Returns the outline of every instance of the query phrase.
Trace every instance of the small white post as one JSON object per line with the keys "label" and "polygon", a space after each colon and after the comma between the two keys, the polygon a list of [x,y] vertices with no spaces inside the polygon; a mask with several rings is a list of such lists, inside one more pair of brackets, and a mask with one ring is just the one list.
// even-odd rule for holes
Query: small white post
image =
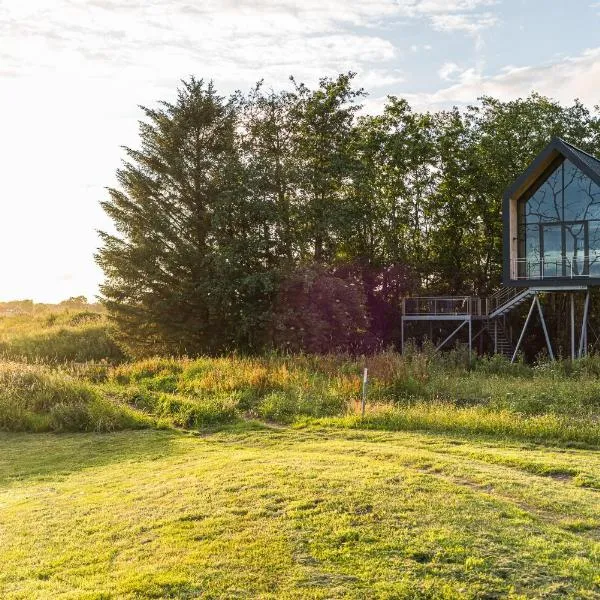
{"label": "small white post", "polygon": [[362,394],[362,417],[366,416],[365,415],[366,403],[367,392],[368,376],[368,370],[365,366],[363,375]]}
{"label": "small white post", "polygon": [[571,360],[575,360],[576,356],[576,352],[575,349],[576,345],[575,334],[575,309],[574,294],[575,293],[571,292],[570,297],[570,317],[571,349]]}

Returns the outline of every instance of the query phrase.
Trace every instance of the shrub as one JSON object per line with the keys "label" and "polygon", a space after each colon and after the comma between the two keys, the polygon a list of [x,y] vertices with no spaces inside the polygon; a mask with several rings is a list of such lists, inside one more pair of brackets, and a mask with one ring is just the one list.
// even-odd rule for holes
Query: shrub
{"label": "shrub", "polygon": [[361,289],[357,285],[328,273],[317,267],[299,269],[282,282],[279,290],[272,322],[273,340],[275,347],[291,352],[325,353],[339,351],[357,350],[363,347],[367,341],[368,321],[364,296]]}

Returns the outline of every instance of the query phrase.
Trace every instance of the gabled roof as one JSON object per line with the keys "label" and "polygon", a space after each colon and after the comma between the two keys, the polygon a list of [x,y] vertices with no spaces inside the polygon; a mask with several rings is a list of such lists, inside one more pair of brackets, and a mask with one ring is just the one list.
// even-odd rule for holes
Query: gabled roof
{"label": "gabled roof", "polygon": [[560,141],[571,149],[582,161],[586,163],[589,168],[595,172],[598,177],[600,177],[600,161],[599,159],[584,151],[561,139]]}
{"label": "gabled roof", "polygon": [[549,143],[539,154],[522,174],[505,192],[505,196],[509,197],[520,196],[532,185],[537,181],[547,167],[557,158],[561,156],[569,160],[591,179],[600,186],[600,160],[588,153],[555,136]]}

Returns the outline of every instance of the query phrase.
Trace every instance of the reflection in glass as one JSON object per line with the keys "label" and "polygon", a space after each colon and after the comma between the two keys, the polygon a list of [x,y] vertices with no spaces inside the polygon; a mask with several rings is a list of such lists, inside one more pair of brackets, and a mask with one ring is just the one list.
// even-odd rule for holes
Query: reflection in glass
{"label": "reflection in glass", "polygon": [[590,277],[600,277],[600,221],[591,221],[589,225],[588,235],[589,239],[589,265],[588,269]]}
{"label": "reflection in glass", "polygon": [[562,163],[551,173],[545,181],[526,203],[525,217],[528,224],[537,222],[562,220]]}
{"label": "reflection in glass", "polygon": [[564,275],[571,276],[579,276],[588,274],[588,258],[586,255],[586,235],[587,231],[586,222],[577,222],[573,223],[566,223],[563,225],[565,238],[564,241],[565,267],[565,271]]}
{"label": "reflection in glass", "polygon": [[600,219],[600,187],[597,185],[574,165],[566,159],[563,164],[564,170],[564,215],[563,220],[568,221],[589,220]]}
{"label": "reflection in glass", "polygon": [[544,257],[543,264],[543,275],[545,278],[550,277],[556,277],[563,276],[563,263],[562,258],[563,254],[562,235],[562,225],[543,225],[542,229],[543,233],[543,253]]}
{"label": "reflection in glass", "polygon": [[566,159],[554,166],[539,187],[528,197],[519,202],[518,219],[518,278],[580,277],[585,276],[600,277],[600,187],[596,184],[571,162]]}

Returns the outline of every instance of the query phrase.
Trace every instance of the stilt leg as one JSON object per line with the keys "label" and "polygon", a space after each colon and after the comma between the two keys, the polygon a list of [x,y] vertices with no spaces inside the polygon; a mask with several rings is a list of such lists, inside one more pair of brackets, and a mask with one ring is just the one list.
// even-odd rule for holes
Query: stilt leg
{"label": "stilt leg", "polygon": [[472,320],[473,319],[469,318],[468,325],[469,345],[469,364],[471,363],[472,355]]}
{"label": "stilt leg", "polygon": [[590,293],[588,288],[585,300],[582,321],[582,326],[580,338],[579,351],[579,357],[584,357],[587,353],[587,326],[589,307],[590,297]]}
{"label": "stilt leg", "polygon": [[541,306],[537,293],[535,297],[535,301],[537,304],[538,308],[541,322],[546,342],[549,355],[551,360],[555,360],[554,356],[549,337],[546,325]]}
{"label": "stilt leg", "polygon": [[[461,323],[447,338],[436,347],[436,351],[439,350],[458,333],[458,331],[468,323],[470,329],[470,318],[468,321],[467,319]],[[470,334],[469,336],[469,341],[470,339]]]}
{"label": "stilt leg", "polygon": [[531,317],[533,311],[536,305],[537,295],[536,293],[533,300],[525,322],[517,343],[512,357],[511,359],[511,363],[514,363],[527,327]]}

